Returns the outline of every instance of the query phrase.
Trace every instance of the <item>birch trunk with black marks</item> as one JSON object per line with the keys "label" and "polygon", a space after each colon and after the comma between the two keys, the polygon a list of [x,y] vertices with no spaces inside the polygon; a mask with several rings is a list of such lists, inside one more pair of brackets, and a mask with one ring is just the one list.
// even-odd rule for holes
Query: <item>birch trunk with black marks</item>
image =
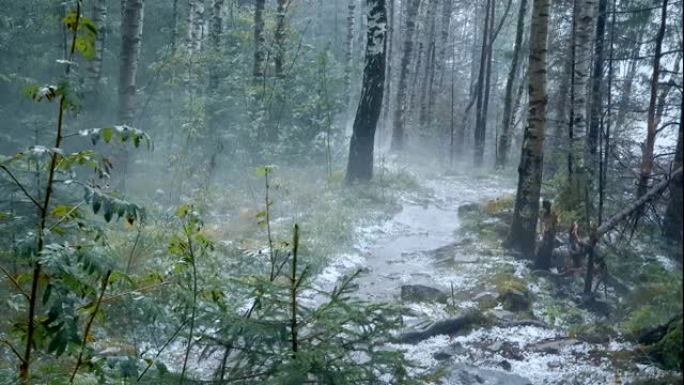
{"label": "birch trunk with black marks", "polygon": [[543,165],[543,150],[546,121],[546,105],[547,101],[546,82],[546,73],[547,41],[550,0],[533,0],[533,10],[530,33],[529,78],[529,109],[522,147],[522,151],[520,163],[518,170],[519,176],[513,220],[508,238],[506,242],[507,246],[520,252],[527,257],[532,257],[535,251],[536,239],[536,229],[539,212],[539,202],[541,186]]}
{"label": "birch trunk with black marks", "polygon": [[274,59],[275,75],[278,79],[284,77],[284,66],[286,50],[285,44],[286,36],[286,24],[285,20],[287,9],[289,4],[289,0],[277,0],[276,25],[274,36],[275,42],[275,55]]}
{"label": "birch trunk with black marks", "polygon": [[386,27],[387,21],[386,0],[366,0],[368,9],[367,36],[364,71],[361,95],[353,126],[353,133],[351,138],[346,180],[348,184],[368,181],[372,178],[373,170],[374,138],[383,98],[386,62]]}
{"label": "birch trunk with black marks", "polygon": [[96,98],[100,91],[100,83],[103,65],[103,57],[107,31],[107,0],[95,0],[93,3],[92,20],[97,28],[97,36],[95,44],[95,54],[92,60],[88,64],[88,68],[87,87],[89,92]]}
{"label": "birch trunk with black marks", "polygon": [[344,78],[345,86],[345,93],[347,100],[351,101],[351,91],[352,85],[351,80],[353,65],[354,36],[354,34],[356,0],[349,0],[348,6],[347,23],[346,50],[346,62]]}
{"label": "birch trunk with black marks", "polygon": [[398,86],[394,113],[394,124],[392,136],[391,147],[392,151],[399,151],[403,150],[405,137],[405,129],[408,94],[408,82],[409,72],[413,50],[413,41],[416,25],[416,16],[419,8],[420,0],[405,0],[408,1],[406,15],[406,25],[404,35],[403,51],[401,61]]}
{"label": "birch trunk with black marks", "polygon": [[253,37],[254,41],[254,52],[253,75],[253,79],[256,84],[262,83],[265,72],[265,62],[266,58],[265,47],[264,24],[264,16],[265,0],[255,0],[254,23]]}
{"label": "birch trunk with black marks", "polygon": [[189,0],[188,3],[187,33],[186,42],[188,52],[191,56],[200,52],[204,35],[205,13],[205,7],[204,0]]}
{"label": "birch trunk with black marks", "polygon": [[592,45],[595,33],[596,5],[596,0],[576,0],[574,12],[575,17],[574,52],[574,63],[572,95],[572,127],[571,154],[574,171],[584,172],[589,165],[585,161],[588,157],[587,147],[588,121],[590,110],[588,97],[591,75],[593,52]]}
{"label": "birch trunk with black marks", "polygon": [[430,107],[432,82],[434,78],[434,74],[435,52],[436,46],[435,42],[436,38],[435,30],[436,26],[435,19],[435,5],[428,7],[426,18],[426,28],[427,32],[425,41],[425,45],[427,48],[425,56],[425,66],[422,75],[422,79],[420,89],[420,95],[419,126],[424,129],[429,119],[429,111]]}
{"label": "birch trunk with black marks", "polygon": [[122,38],[120,56],[119,86],[118,93],[118,117],[120,122],[130,124],[133,120],[135,110],[136,78],[141,48],[142,32],[143,28],[144,0],[126,0],[123,15],[121,30]]}

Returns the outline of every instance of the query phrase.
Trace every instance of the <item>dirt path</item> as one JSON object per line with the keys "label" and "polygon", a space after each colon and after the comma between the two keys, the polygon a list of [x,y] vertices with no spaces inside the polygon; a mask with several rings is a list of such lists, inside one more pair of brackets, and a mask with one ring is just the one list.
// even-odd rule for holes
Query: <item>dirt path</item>
{"label": "dirt path", "polygon": [[[465,240],[457,234],[462,224],[457,212],[460,206],[514,193],[511,179],[475,178],[462,175],[422,181],[433,193],[427,199],[419,200],[406,197],[402,200],[402,210],[385,224],[358,229],[357,253],[336,257],[319,277],[320,288],[331,287],[339,276],[357,268],[365,270],[359,280],[359,295],[373,301],[400,302],[400,286],[420,284],[436,288],[448,293],[453,290],[456,309],[439,303],[402,303],[410,310],[403,320],[410,327],[451,317],[460,310],[470,309],[478,305],[471,299],[479,293],[493,291],[492,277],[506,265],[520,278],[529,278],[529,269],[525,263],[505,254],[503,250],[474,251],[478,247],[459,247]],[[568,332],[560,321],[556,327],[544,328],[533,326],[500,328],[496,327],[479,328],[464,336],[437,336],[415,344],[397,345],[416,366],[417,373],[429,373],[441,368],[447,368],[441,384],[466,385],[480,383],[478,378],[489,384],[614,384],[618,375],[624,379],[648,373],[661,374],[657,369],[647,366],[635,366],[621,375],[609,357],[615,351],[630,350],[634,347],[618,339],[596,344],[578,341],[568,337]],[[539,320],[548,321],[550,312],[542,300],[550,298],[549,285],[543,278],[528,282],[528,288],[535,298],[533,313]],[[583,313],[586,323],[594,322],[593,314]],[[499,303],[493,311],[505,313]]]}

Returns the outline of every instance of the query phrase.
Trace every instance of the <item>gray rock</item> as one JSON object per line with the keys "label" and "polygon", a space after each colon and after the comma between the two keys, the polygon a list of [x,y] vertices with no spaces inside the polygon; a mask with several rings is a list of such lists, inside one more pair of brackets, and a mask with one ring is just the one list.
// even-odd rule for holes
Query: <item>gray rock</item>
{"label": "gray rock", "polygon": [[401,287],[401,299],[410,302],[431,302],[446,303],[448,299],[447,294],[435,288],[423,285],[405,285]]}
{"label": "gray rock", "polygon": [[480,212],[480,205],[477,203],[468,203],[458,207],[458,215],[461,216],[471,213],[475,213]]}
{"label": "gray rock", "polygon": [[580,343],[577,339],[568,338],[562,339],[549,341],[540,343],[533,346],[532,349],[541,352],[557,354],[562,348]]}
{"label": "gray rock", "polygon": [[441,361],[449,359],[455,356],[463,355],[466,353],[466,349],[458,342],[447,346],[441,349],[433,354],[433,358],[436,360]]}
{"label": "gray rock", "polygon": [[509,289],[503,293],[499,296],[498,301],[502,303],[505,309],[511,311],[516,312],[525,311],[530,309],[531,303],[528,293],[524,293],[514,289]]}
{"label": "gray rock", "polygon": [[530,380],[513,374],[493,370],[483,369],[465,365],[456,365],[448,370],[446,375],[441,382],[442,385],[531,385]]}
{"label": "gray rock", "polygon": [[491,308],[497,305],[497,301],[496,294],[489,292],[482,292],[473,297],[473,301],[477,303],[482,308]]}

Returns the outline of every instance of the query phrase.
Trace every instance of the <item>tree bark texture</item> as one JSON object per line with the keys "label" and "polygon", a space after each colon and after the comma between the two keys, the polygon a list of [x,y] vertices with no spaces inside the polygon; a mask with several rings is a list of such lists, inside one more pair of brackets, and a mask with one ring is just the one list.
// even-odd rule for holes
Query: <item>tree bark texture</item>
{"label": "tree bark texture", "polygon": [[416,25],[416,16],[419,8],[420,0],[405,0],[408,1],[406,15],[406,25],[404,35],[403,51],[400,66],[399,80],[397,88],[397,92],[394,115],[394,124],[392,136],[391,147],[392,151],[400,151],[404,148],[406,118],[408,93],[408,81],[410,65],[413,51],[413,44]]}
{"label": "tree bark texture", "polygon": [[529,109],[523,142],[520,164],[518,170],[519,176],[513,221],[507,241],[508,246],[520,252],[527,257],[532,257],[535,251],[536,237],[536,229],[539,212],[539,202],[542,178],[544,133],[546,124],[546,105],[547,101],[546,84],[546,67],[548,24],[550,0],[534,0],[531,25],[529,67]]}
{"label": "tree bark texture", "polygon": [[135,108],[136,78],[141,47],[144,9],[144,0],[126,0],[124,9],[121,29],[122,37],[120,62],[118,98],[119,106],[118,117],[120,122],[130,124],[133,120]]}
{"label": "tree bark texture", "polygon": [[365,59],[361,96],[353,126],[353,133],[351,138],[349,156],[346,178],[347,183],[362,182],[372,179],[373,169],[374,137],[383,99],[386,62],[386,29],[387,21],[386,0],[366,0],[368,9],[367,36]]}

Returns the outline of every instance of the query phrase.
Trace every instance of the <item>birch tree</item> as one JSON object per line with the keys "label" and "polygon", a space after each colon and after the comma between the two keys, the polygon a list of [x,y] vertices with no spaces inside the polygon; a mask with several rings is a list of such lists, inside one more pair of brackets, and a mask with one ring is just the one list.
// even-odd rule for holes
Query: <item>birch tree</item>
{"label": "birch tree", "polygon": [[374,137],[383,99],[386,62],[386,39],[387,19],[386,0],[366,0],[368,12],[367,21],[367,35],[364,72],[361,95],[358,106],[353,126],[353,133],[351,139],[346,178],[347,183],[362,182],[371,180],[373,171]]}
{"label": "birch tree", "polygon": [[539,201],[541,188],[543,164],[543,150],[546,120],[546,105],[547,101],[546,82],[546,73],[547,41],[550,0],[533,0],[530,42],[529,67],[529,109],[522,147],[522,152],[518,171],[519,175],[513,220],[506,244],[510,247],[529,257],[534,255],[536,240],[536,229],[539,212]]}
{"label": "birch tree", "polygon": [[121,44],[118,98],[119,109],[118,114],[119,121],[123,123],[132,123],[135,110],[136,78],[141,48],[141,42],[143,25],[144,5],[144,0],[126,0],[123,15],[121,30],[122,40]]}
{"label": "birch tree", "polygon": [[413,41],[416,25],[416,17],[421,0],[407,0],[406,23],[404,34],[404,40],[402,57],[401,61],[394,116],[394,124],[392,136],[391,147],[392,151],[400,151],[404,148],[405,132],[405,124],[407,108],[408,94],[408,82],[409,72],[413,50]]}

